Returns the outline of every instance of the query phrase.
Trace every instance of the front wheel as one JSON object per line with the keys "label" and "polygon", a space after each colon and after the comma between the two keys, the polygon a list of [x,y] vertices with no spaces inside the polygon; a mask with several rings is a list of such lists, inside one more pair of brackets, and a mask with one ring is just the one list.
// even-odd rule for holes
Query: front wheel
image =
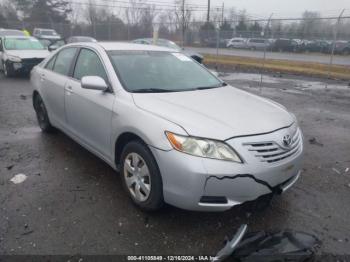
{"label": "front wheel", "polygon": [[42,99],[40,95],[36,94],[38,95],[35,95],[33,99],[34,99],[33,103],[37,118],[38,123],[43,132],[48,133],[49,133],[55,130],[55,129],[51,124],[49,120],[48,114],[46,108]]}
{"label": "front wheel", "polygon": [[124,148],[121,157],[121,170],[124,187],[134,203],[143,210],[152,211],[160,209],[164,205],[163,194],[163,189],[161,176],[156,162],[151,152],[146,145],[138,141],[131,141]]}
{"label": "front wheel", "polygon": [[8,77],[12,77],[14,74],[12,70],[10,69],[6,63],[7,62],[3,62],[3,71],[5,76]]}

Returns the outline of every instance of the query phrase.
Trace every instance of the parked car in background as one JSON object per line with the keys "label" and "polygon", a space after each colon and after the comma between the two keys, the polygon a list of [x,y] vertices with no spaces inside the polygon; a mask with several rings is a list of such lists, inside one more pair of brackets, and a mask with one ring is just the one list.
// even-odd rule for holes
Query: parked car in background
{"label": "parked car in background", "polygon": [[273,51],[284,52],[296,52],[300,51],[300,47],[297,41],[290,39],[284,39],[280,38],[282,39],[276,39],[276,40],[273,45],[272,48]]}
{"label": "parked car in background", "polygon": [[233,38],[229,40],[226,47],[229,48],[246,48],[246,45],[247,39],[243,38]]}
{"label": "parked car in background", "polygon": [[206,37],[208,38],[201,39],[201,44],[202,46],[216,48],[218,46],[220,48],[226,48],[227,46],[227,39],[221,38],[220,37],[219,42],[217,38],[218,37]]}
{"label": "parked car in background", "polygon": [[0,37],[3,36],[26,36],[24,32],[19,30],[11,29],[7,29],[1,28],[0,31]]}
{"label": "parked car in background", "polygon": [[33,36],[37,38],[37,39],[41,39],[54,40],[61,40],[62,38],[56,31],[52,29],[36,28],[33,31]]}
{"label": "parked car in background", "polygon": [[350,41],[336,41],[334,44],[334,53],[336,54],[349,55],[350,53]]}
{"label": "parked car in background", "polygon": [[91,37],[85,36],[73,36],[71,37],[70,37],[66,40],[67,44],[81,42],[97,42],[97,40]]}
{"label": "parked car in background", "polygon": [[223,211],[264,195],[283,192],[296,183],[300,175],[303,155],[303,137],[295,116],[277,103],[230,86],[216,77],[204,67],[179,51],[158,46],[111,42],[69,44],[63,47],[33,69],[30,80],[34,88],[33,103],[39,125],[44,132],[49,132],[55,127],[61,130],[120,172],[123,185],[131,200],[142,209],[153,210],[161,208],[164,202],[184,209],[202,211]]}
{"label": "parked car in background", "polygon": [[310,41],[307,41],[306,45],[305,46],[305,51],[310,52],[317,52],[326,53],[330,53],[331,47],[331,41],[321,40],[314,40]]}
{"label": "parked car in background", "polygon": [[66,42],[62,39],[38,39],[44,47],[48,49],[50,52],[55,50],[66,44]]}
{"label": "parked car in background", "polygon": [[137,39],[132,41],[134,43],[138,44],[155,45],[169,48],[173,49],[177,51],[181,51],[181,52],[197,61],[197,62],[202,63],[204,58],[201,54],[184,50],[175,43],[169,40],[163,39],[157,39],[154,43],[154,39],[150,38],[145,38],[141,39]]}
{"label": "parked car in background", "polygon": [[13,76],[16,74],[20,74],[29,73],[33,67],[40,63],[40,62],[50,54],[46,48],[34,37],[20,36],[5,36],[0,38],[0,68],[4,73],[7,77]]}
{"label": "parked car in background", "polygon": [[268,39],[256,38],[251,38],[247,40],[246,44],[246,48],[250,49],[251,50],[268,50],[270,48],[271,44],[271,43]]}

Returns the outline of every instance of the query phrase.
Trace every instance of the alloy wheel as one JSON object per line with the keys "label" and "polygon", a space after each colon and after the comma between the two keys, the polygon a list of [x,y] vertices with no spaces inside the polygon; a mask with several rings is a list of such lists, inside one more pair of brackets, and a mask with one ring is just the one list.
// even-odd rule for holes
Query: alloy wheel
{"label": "alloy wheel", "polygon": [[142,202],[146,201],[150,195],[151,189],[151,178],[150,174],[149,169],[145,161],[139,154],[135,153],[129,153],[125,159],[124,164],[124,176],[127,188],[131,194],[137,201]]}

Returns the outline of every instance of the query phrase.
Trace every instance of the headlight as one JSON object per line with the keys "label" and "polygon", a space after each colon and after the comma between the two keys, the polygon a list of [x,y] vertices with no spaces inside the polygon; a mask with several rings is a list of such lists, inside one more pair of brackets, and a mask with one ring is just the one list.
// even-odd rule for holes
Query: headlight
{"label": "headlight", "polygon": [[165,132],[167,137],[173,148],[181,152],[189,154],[196,156],[215,159],[230,161],[242,163],[241,159],[238,155],[233,149],[223,142],[186,136],[177,135],[170,132]]}
{"label": "headlight", "polygon": [[18,56],[7,55],[7,59],[13,62],[21,62],[22,61],[21,58],[17,57]]}

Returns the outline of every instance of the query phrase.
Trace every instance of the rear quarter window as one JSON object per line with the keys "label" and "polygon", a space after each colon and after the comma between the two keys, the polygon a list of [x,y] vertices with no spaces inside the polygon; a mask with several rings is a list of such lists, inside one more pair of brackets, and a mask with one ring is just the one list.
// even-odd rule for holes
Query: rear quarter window
{"label": "rear quarter window", "polygon": [[68,76],[71,66],[76,54],[77,48],[75,47],[69,47],[71,48],[66,48],[62,50],[56,55],[58,57],[56,57],[53,69],[54,72],[64,75]]}
{"label": "rear quarter window", "polygon": [[56,55],[54,56],[53,56],[45,66],[45,69],[51,70],[52,72],[53,68],[57,55]]}

